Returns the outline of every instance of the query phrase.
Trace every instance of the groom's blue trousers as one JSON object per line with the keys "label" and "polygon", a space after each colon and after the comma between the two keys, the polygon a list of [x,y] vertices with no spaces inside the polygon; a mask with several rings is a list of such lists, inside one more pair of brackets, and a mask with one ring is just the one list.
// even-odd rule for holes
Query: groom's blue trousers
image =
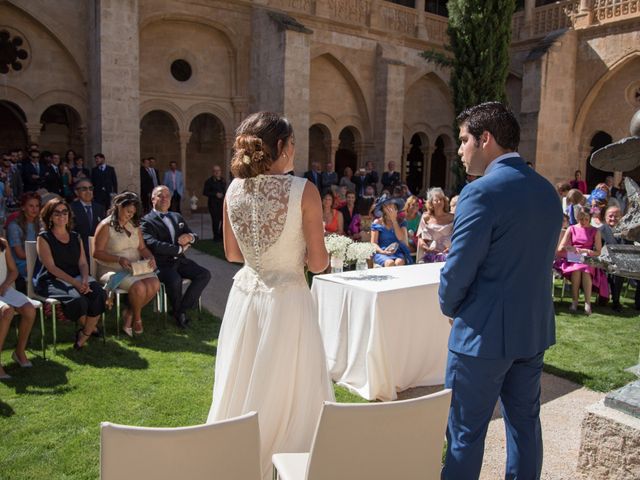
{"label": "groom's blue trousers", "polygon": [[540,407],[540,384],[544,352],[529,358],[519,359],[488,359],[469,356],[449,351],[445,383],[446,388],[452,388],[452,398],[447,429],[447,448],[445,462],[442,472],[442,479],[453,480],[475,480],[479,478],[483,458],[485,437],[497,400],[500,399],[502,413],[506,427],[507,455],[505,479],[530,480],[540,479],[542,463],[542,439],[539,415]]}

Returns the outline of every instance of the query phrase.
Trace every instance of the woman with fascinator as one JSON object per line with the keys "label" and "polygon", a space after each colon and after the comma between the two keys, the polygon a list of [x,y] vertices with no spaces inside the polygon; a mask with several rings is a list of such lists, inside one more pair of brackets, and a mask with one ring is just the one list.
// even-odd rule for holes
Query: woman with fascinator
{"label": "woman with fascinator", "polygon": [[107,292],[112,292],[117,288],[127,291],[129,308],[125,310],[123,330],[129,337],[143,333],[141,312],[143,307],[155,297],[160,287],[160,283],[155,273],[156,266],[154,257],[144,242],[140,227],[141,203],[138,196],[132,192],[124,192],[114,197],[111,208],[106,218],[99,223],[96,230],[93,257],[98,261],[98,277],[106,286]]}
{"label": "woman with fascinator", "polygon": [[408,244],[408,234],[406,221],[398,219],[398,213],[404,206],[404,201],[399,198],[393,198],[383,197],[379,201],[374,210],[374,216],[378,217],[371,226],[371,241],[376,247],[376,252],[372,260],[377,264],[385,267],[405,265],[413,263]]}

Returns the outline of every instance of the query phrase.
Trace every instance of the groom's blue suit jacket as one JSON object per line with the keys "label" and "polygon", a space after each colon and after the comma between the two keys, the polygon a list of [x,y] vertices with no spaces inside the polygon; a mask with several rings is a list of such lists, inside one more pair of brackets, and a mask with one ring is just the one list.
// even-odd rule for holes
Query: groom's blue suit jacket
{"label": "groom's blue suit jacket", "polygon": [[454,319],[449,341],[449,350],[471,356],[487,358],[527,358],[543,351],[555,342],[555,322],[552,298],[552,265],[562,222],[562,212],[560,200],[553,186],[515,154],[491,164],[483,176],[464,187],[460,196],[455,214],[452,246],[441,276],[439,291],[441,308],[444,314]]}

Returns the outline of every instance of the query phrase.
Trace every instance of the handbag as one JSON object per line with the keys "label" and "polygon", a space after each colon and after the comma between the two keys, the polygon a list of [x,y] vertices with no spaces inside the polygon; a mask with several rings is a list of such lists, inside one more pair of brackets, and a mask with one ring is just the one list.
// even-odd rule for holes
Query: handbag
{"label": "handbag", "polygon": [[146,274],[153,273],[154,270],[149,266],[149,260],[143,259],[135,262],[131,262],[132,274],[134,276],[144,275]]}

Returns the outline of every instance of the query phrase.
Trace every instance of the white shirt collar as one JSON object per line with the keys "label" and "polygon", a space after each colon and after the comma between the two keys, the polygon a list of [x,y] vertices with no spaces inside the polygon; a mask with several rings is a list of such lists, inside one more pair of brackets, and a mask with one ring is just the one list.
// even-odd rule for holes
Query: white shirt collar
{"label": "white shirt collar", "polygon": [[485,170],[484,175],[487,175],[494,167],[498,162],[507,158],[516,157],[520,157],[519,153],[517,152],[508,152],[508,153],[501,155],[497,157],[488,164]]}

